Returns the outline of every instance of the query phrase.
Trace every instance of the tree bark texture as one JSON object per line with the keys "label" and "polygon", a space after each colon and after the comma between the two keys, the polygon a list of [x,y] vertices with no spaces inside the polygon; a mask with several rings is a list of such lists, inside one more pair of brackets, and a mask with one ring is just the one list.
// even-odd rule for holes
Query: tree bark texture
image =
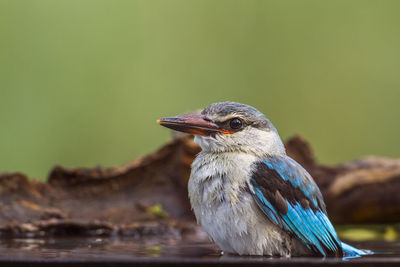
{"label": "tree bark texture", "polygon": [[[28,236],[75,234],[92,235],[133,235],[138,236],[161,235],[170,236],[201,235],[190,208],[187,193],[187,184],[193,159],[200,150],[189,135],[179,134],[158,150],[151,154],[124,165],[111,168],[85,168],[67,169],[57,166],[52,170],[46,183],[30,179],[22,173],[0,173],[0,234],[15,236],[21,235]],[[380,157],[372,157],[332,166],[321,165],[316,162],[309,145],[301,136],[295,136],[285,143],[288,154],[308,170],[319,186],[324,196],[330,218],[336,224],[383,223],[398,223],[400,219],[400,159],[395,159]]]}

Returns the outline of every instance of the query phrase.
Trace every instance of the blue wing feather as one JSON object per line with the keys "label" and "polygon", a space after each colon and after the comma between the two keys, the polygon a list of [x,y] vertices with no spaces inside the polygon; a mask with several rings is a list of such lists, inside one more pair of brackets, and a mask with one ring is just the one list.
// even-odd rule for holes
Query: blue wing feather
{"label": "blue wing feather", "polygon": [[[282,227],[286,230],[292,233],[308,247],[324,256],[331,255],[341,255],[342,251],[341,244],[333,227],[327,216],[322,196],[317,186],[307,171],[302,168],[299,164],[289,157],[276,157],[269,158],[257,163],[251,182],[253,188],[255,200],[267,216],[274,223]],[[277,203],[274,197],[277,190],[286,202],[285,209],[280,209],[276,207]]]}
{"label": "blue wing feather", "polygon": [[260,189],[256,187],[254,189],[256,197],[261,204],[261,206],[263,210],[274,223],[279,224],[280,221],[278,216],[277,215],[276,211],[270,203],[264,198],[262,193]]}
{"label": "blue wing feather", "polygon": [[271,169],[276,171],[280,176],[283,180],[288,181],[295,187],[300,189],[308,199],[312,201],[314,205],[317,205],[317,197],[322,201],[322,196],[318,188],[308,172],[299,164],[295,161],[289,157],[281,157],[275,156],[268,159],[264,159],[263,162],[265,164]]}

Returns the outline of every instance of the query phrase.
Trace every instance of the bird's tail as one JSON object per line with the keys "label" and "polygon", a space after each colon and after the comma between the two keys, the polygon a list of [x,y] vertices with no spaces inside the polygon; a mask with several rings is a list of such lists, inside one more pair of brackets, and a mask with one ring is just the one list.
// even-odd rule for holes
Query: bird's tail
{"label": "bird's tail", "polygon": [[374,252],[367,250],[358,249],[343,242],[341,242],[343,253],[344,251],[344,257],[347,258],[355,258],[360,257],[366,255],[370,255]]}

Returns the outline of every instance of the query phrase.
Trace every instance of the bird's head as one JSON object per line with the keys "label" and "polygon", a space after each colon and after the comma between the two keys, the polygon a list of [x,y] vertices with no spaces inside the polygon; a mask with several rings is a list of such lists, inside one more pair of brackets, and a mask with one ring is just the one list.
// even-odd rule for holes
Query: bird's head
{"label": "bird's head", "polygon": [[270,155],[280,155],[285,154],[285,150],[277,131],[270,121],[258,110],[250,106],[234,102],[222,102],[218,103],[214,103],[208,106],[199,114],[169,117],[158,120],[158,124],[177,131],[186,132],[195,135],[195,142],[199,144],[204,152],[242,152],[255,154],[259,156]]}

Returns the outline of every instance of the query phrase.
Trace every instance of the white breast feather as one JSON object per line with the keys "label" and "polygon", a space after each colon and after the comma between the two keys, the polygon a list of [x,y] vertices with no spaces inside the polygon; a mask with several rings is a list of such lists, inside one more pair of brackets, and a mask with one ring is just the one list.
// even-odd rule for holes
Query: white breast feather
{"label": "white breast feather", "polygon": [[190,199],[192,207],[198,221],[209,235],[213,241],[217,243],[223,251],[230,253],[236,253],[242,255],[276,255],[289,256],[290,245],[287,240],[287,235],[278,227],[271,223],[261,211],[254,200],[252,196],[246,189],[248,185],[252,165],[258,158],[250,154],[229,152],[221,153],[207,153],[201,152],[192,164],[192,171],[188,186]]}

